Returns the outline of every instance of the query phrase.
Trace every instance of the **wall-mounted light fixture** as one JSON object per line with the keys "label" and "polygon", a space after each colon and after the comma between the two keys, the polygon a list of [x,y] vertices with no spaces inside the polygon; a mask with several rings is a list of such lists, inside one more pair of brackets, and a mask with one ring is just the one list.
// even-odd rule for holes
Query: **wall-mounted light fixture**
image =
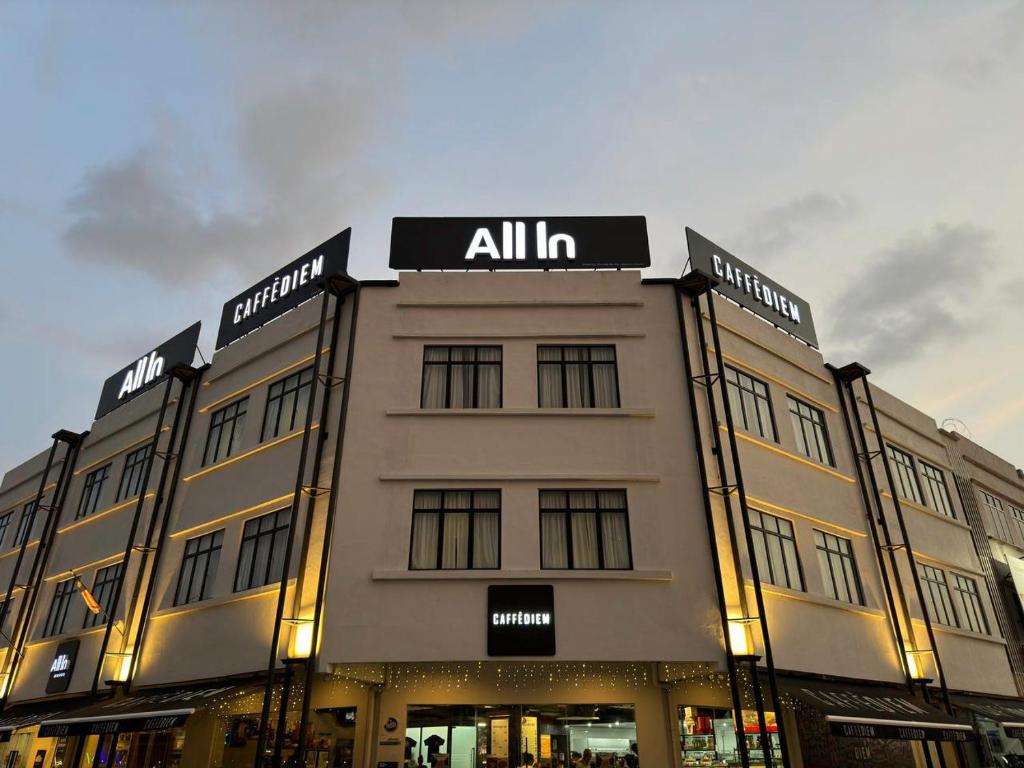
{"label": "wall-mounted light fixture", "polygon": [[750,617],[742,616],[728,619],[729,643],[729,648],[734,656],[743,657],[755,657],[755,649],[749,625],[757,621],[757,617]]}
{"label": "wall-mounted light fixture", "polygon": [[282,622],[292,626],[291,637],[291,653],[288,655],[293,658],[308,658],[311,654],[313,643],[313,620],[310,618],[283,618]]}
{"label": "wall-mounted light fixture", "polygon": [[908,674],[912,680],[924,682],[930,681],[927,675],[927,658],[934,653],[931,649],[922,649],[918,650],[910,650],[906,651],[906,662]]}
{"label": "wall-mounted light fixture", "polygon": [[110,684],[122,684],[127,682],[131,669],[131,665],[133,653],[130,650],[122,652],[108,652],[104,655],[112,659],[111,665],[112,669],[111,679],[107,681]]}

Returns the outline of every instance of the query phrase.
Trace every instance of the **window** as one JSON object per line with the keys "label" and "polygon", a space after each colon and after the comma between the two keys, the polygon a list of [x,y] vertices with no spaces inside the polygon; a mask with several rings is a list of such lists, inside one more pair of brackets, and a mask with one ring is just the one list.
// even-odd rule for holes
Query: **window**
{"label": "window", "polygon": [[1002,502],[997,498],[982,489],[981,493],[984,503],[987,508],[991,522],[991,534],[999,537],[1008,542],[1012,541]]}
{"label": "window", "polygon": [[33,525],[35,521],[36,501],[34,500],[28,502],[23,506],[14,538],[13,546],[17,547],[22,545],[30,538]]}
{"label": "window", "polygon": [[769,392],[767,384],[729,366],[725,366],[725,373],[730,404],[734,422],[747,431],[772,441],[777,441],[776,431],[769,396]]}
{"label": "window", "polygon": [[988,634],[989,628],[981,603],[976,580],[954,573],[952,575],[953,588],[961,614],[964,620],[965,628],[974,632]]}
{"label": "window", "polygon": [[850,540],[820,531],[815,529],[814,533],[819,562],[827,593],[834,599],[857,604],[864,604],[854,557]]}
{"label": "window", "polygon": [[[1018,530],[1024,538],[1024,510],[1021,509],[1009,503],[1007,506],[1014,521],[1017,526]],[[0,536],[2,536],[1,532]]]}
{"label": "window", "polygon": [[943,571],[934,567],[918,563],[928,617],[934,622],[955,627],[959,625],[952,603],[947,582]]}
{"label": "window", "polygon": [[792,523],[787,520],[752,509],[749,512],[757,565],[761,581],[798,590],[803,590],[803,583],[800,569]]}
{"label": "window", "polygon": [[246,419],[248,396],[216,411],[212,415],[204,453],[203,462],[204,466],[212,464],[229,457],[237,452],[241,444]]}
{"label": "window", "polygon": [[149,459],[152,449],[152,443],[130,452],[126,457],[125,464],[119,488],[116,501],[120,501],[137,496],[142,492],[143,477],[147,460]]}
{"label": "window", "polygon": [[834,466],[824,414],[821,410],[791,396],[788,396],[789,408],[799,453],[823,464]]}
{"label": "window", "polygon": [[538,346],[538,394],[539,408],[619,408],[619,396],[615,346]]}
{"label": "window", "polygon": [[0,546],[2,544],[14,514],[14,510],[11,510],[1,516],[0,517]]}
{"label": "window", "polygon": [[541,566],[546,569],[632,569],[632,563],[625,490],[603,490],[571,491],[545,490],[540,492],[541,550]]}
{"label": "window", "polygon": [[91,472],[86,476],[82,494],[76,515],[76,519],[88,516],[97,511],[103,487],[110,474],[111,465],[108,464]]}
{"label": "window", "polygon": [[886,447],[889,457],[892,461],[893,472],[897,487],[893,490],[901,497],[918,504],[922,504],[922,497],[916,474],[914,459],[911,455],[887,443]]}
{"label": "window", "polygon": [[209,598],[217,570],[223,541],[224,529],[186,540],[183,558],[173,605],[180,605],[200,601]]}
{"label": "window", "polygon": [[123,566],[122,562],[117,564],[98,570],[95,576],[91,593],[103,610],[95,614],[91,610],[86,612],[83,628],[88,628],[106,624],[109,618],[114,614],[115,608],[113,604],[114,593],[117,583],[121,577]]}
{"label": "window", "polygon": [[74,579],[72,578],[57,583],[52,604],[44,626],[43,637],[51,636],[63,633],[68,611],[75,592]]}
{"label": "window", "polygon": [[281,580],[283,576],[284,562],[291,512],[290,508],[285,508],[245,522],[235,582],[235,591],[240,591],[273,583]]}
{"label": "window", "polygon": [[294,430],[297,425],[304,427],[313,376],[313,368],[309,367],[270,385],[268,393],[268,400],[261,432],[261,442]]}
{"label": "window", "polygon": [[417,490],[414,495],[414,505],[410,554],[410,569],[492,569],[500,567],[500,492],[496,490]]}
{"label": "window", "polygon": [[923,461],[920,464],[929,501],[929,505],[936,511],[948,516],[955,518],[954,512],[944,474],[942,470]]}
{"label": "window", "polygon": [[502,348],[498,346],[426,346],[424,350],[423,371],[421,390],[421,408],[500,408],[502,404]]}

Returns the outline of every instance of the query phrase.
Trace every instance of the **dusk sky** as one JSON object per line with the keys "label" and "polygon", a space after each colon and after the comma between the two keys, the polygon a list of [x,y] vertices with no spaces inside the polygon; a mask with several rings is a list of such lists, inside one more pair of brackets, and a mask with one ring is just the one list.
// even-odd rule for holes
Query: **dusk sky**
{"label": "dusk sky", "polygon": [[7,469],[46,447],[54,429],[88,429],[104,378],[196,320],[203,320],[202,352],[210,359],[221,304],[246,286],[348,226],[353,228],[350,273],[359,278],[385,278],[392,216],[645,214],[654,258],[649,276],[677,276],[685,263],[684,226],[692,227],[810,301],[827,362],[859,360],[874,370],[873,381],[934,417],[960,419],[973,439],[1018,465],[1023,465],[1024,186],[1024,3],[712,3],[596,2],[508,3],[57,3],[0,1],[0,257],[2,261],[0,466]]}

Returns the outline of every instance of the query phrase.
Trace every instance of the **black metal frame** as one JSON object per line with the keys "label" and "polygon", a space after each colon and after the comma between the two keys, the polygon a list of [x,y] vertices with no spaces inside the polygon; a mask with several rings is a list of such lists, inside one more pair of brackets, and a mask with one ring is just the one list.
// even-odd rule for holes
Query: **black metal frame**
{"label": "black metal frame", "polygon": [[[560,365],[562,404],[559,408],[569,408],[566,365],[582,365],[587,367],[588,387],[591,405],[585,407],[598,408],[595,404],[595,398],[593,368],[594,364],[603,365],[612,364],[615,376],[616,402],[614,406],[599,406],[603,407],[620,408],[622,399],[618,367],[618,352],[615,344],[542,344],[537,346],[537,399],[539,408],[548,407],[541,404],[541,365]],[[566,361],[564,357],[564,349],[588,349],[588,360]],[[594,348],[603,348],[612,349],[613,359],[609,361],[605,360],[594,361],[589,358],[590,350]],[[540,349],[558,349],[563,350],[563,357],[559,360],[541,361],[540,356]]]}
{"label": "black metal frame", "polygon": [[[749,392],[756,400],[761,397],[756,391],[745,389],[740,382],[739,376],[743,376],[765,387],[766,393],[764,400],[767,405],[771,427],[773,435],[769,438],[759,432],[749,429],[744,423],[743,430],[755,434],[760,438],[777,444],[780,442],[774,406],[771,399],[771,388],[769,384],[761,379],[737,367],[725,364],[726,371],[734,371],[737,375],[737,381],[735,385],[740,392],[739,398],[742,406],[743,401],[742,392]],[[726,376],[726,385],[733,385]],[[744,407],[744,421],[746,421],[746,412]],[[759,415],[755,413],[755,417],[760,421]]]}
{"label": "black metal frame", "polygon": [[[497,408],[503,407],[504,381],[504,349],[502,345],[480,344],[473,345],[424,345],[421,378],[420,409],[428,409],[424,404],[427,366],[445,366],[445,404],[440,408],[451,409],[451,387],[452,365],[473,365],[473,384],[472,409],[481,408],[478,404],[479,398],[479,368],[480,364],[491,365],[497,365],[499,380],[499,396]],[[455,348],[464,349],[475,349],[473,361],[452,361],[450,351]],[[481,361],[475,357],[481,348],[498,349],[500,357],[497,361]],[[427,361],[426,356],[428,349],[449,349],[447,361]]]}
{"label": "black metal frame", "polygon": [[[865,606],[865,594],[857,563],[856,557],[851,539],[816,528],[812,532],[822,535],[824,546],[819,545],[816,540],[815,545],[816,552],[824,552],[828,566],[828,576],[833,585],[834,599],[854,605]],[[851,587],[856,591],[856,600],[844,601],[839,596],[837,585],[835,569],[833,567],[831,555],[850,560],[854,583],[852,585],[847,583],[845,567],[842,574],[844,583],[848,592],[852,592]],[[848,551],[829,548],[828,542],[826,538],[830,536],[838,541],[846,542],[848,546]]]}
{"label": "black metal frame", "polygon": [[[226,529],[220,528],[185,540],[181,564],[178,570],[178,577],[175,583],[173,605],[176,606],[189,604],[207,599],[205,595],[207,589],[210,563],[210,555],[214,552],[220,552],[223,547],[223,535]],[[202,585],[200,589],[200,597],[195,600],[179,600],[185,573],[185,564],[189,559],[196,560],[203,554],[207,555],[207,561],[205,569],[202,575]],[[200,550],[197,543],[195,552],[188,553],[188,543],[208,537],[214,537],[221,533],[221,543],[213,544],[207,549]],[[193,584],[196,569],[194,561],[190,568],[189,592]]]}
{"label": "black metal frame", "polygon": [[[285,579],[286,571],[282,572],[280,579],[275,579],[271,569],[274,559],[273,544],[279,532],[291,529],[295,522],[289,507],[283,506],[273,510],[245,520],[243,524],[242,536],[239,546],[239,555],[236,562],[236,567],[233,583],[233,592],[240,592],[267,586]],[[264,537],[269,538],[271,548],[268,553],[265,573],[255,580],[259,583],[253,583],[254,579],[256,558],[259,548],[259,540]],[[240,586],[239,579],[243,565],[243,556],[242,551],[248,541],[253,541],[249,574],[249,583]],[[265,531],[259,531],[259,521],[274,516],[273,528]],[[278,518],[284,511],[289,511],[289,516],[286,524],[280,524]],[[246,529],[251,523],[255,523],[255,533],[247,533]]]}
{"label": "black metal frame", "polygon": [[[289,433],[295,429],[294,422],[300,398],[299,394],[306,385],[301,383],[301,376],[307,371],[312,370],[314,374],[310,377],[307,410],[307,422],[310,409],[313,407],[316,389],[314,380],[319,378],[317,372],[320,356],[320,350],[317,350],[313,364],[275,380],[268,385],[268,398],[265,407],[261,424],[260,439],[261,444],[267,440],[276,438]],[[277,399],[283,401],[286,393],[283,389],[281,395],[270,395],[269,392],[272,387],[278,384],[282,384],[291,378],[295,378],[299,382],[295,389],[294,409],[291,415],[291,427],[286,430],[281,430],[281,418],[282,412],[279,405],[275,421],[274,434],[267,435],[267,420],[270,410],[270,400]]]}
{"label": "black metal frame", "polygon": [[[807,585],[801,558],[795,535],[795,531],[792,521],[784,517],[763,510],[754,505],[751,510],[757,512],[760,517],[768,516],[788,524],[793,532],[793,536],[787,536],[781,533],[767,530],[762,526],[751,525],[752,530],[761,532],[765,540],[765,551],[769,568],[774,578],[774,568],[772,568],[770,552],[767,537],[773,536],[792,542],[796,561],[796,569],[800,584],[799,588],[788,584],[780,584],[772,578],[768,580],[771,584],[803,592],[807,592]],[[785,561],[785,551],[783,547],[783,561],[782,565],[788,577],[789,569]]]}
{"label": "black metal frame", "polygon": [[[565,570],[592,571],[597,570],[626,571],[634,569],[628,495],[626,488],[585,488],[574,489],[546,488],[538,490],[538,529],[540,533],[539,563],[542,570]],[[573,565],[572,527],[570,518],[573,513],[593,513],[597,515],[597,538],[598,568],[583,568]],[[546,492],[559,492],[568,494],[574,492],[591,492],[598,493],[602,491],[621,491],[626,502],[621,509],[587,508],[544,508],[539,505],[540,495]],[[628,566],[621,568],[611,568],[604,565],[603,535],[599,517],[604,512],[624,513],[626,520],[626,539],[629,562]],[[543,515],[552,513],[564,515],[566,530],[567,558],[569,565],[565,568],[545,567],[543,559],[544,546],[543,535]]]}
{"label": "black metal frame", "polygon": [[[501,559],[501,523],[502,519],[501,488],[446,488],[444,489],[418,489],[414,491],[414,505],[411,516],[408,570],[432,571],[439,570],[461,571],[474,570],[499,570]],[[463,512],[470,514],[470,523],[467,557],[468,565],[464,568],[445,568],[440,565],[443,560],[444,517],[448,513],[458,513]],[[416,509],[415,504],[415,494],[423,490],[430,492],[435,491],[442,494],[449,492],[493,492],[498,494],[499,506],[495,508],[483,508],[447,509],[442,506],[436,509]],[[476,568],[472,565],[474,552],[473,542],[475,529],[475,516],[476,512],[497,513],[499,517],[498,552],[498,564],[491,568]],[[415,539],[415,519],[417,515],[435,513],[440,515],[435,566],[431,568],[414,568],[412,563],[413,543]]]}
{"label": "black metal frame", "polygon": [[[112,462],[109,462],[89,472],[84,479],[82,493],[75,515],[76,520],[87,517],[95,513],[99,509],[98,505],[104,484],[110,479]],[[87,511],[83,511],[83,504],[85,503],[87,496],[92,490],[96,483],[90,483],[91,479],[102,471],[107,472],[99,482],[99,488],[94,497],[92,497],[90,505],[92,508]]]}
{"label": "black metal frame", "polygon": [[[202,467],[210,466],[231,457],[231,447],[238,424],[239,418],[243,419],[242,429],[244,430],[244,422],[248,416],[248,406],[249,396],[245,395],[219,408],[211,414],[201,462]],[[224,430],[226,422],[230,422],[230,432],[228,438],[226,451],[221,455],[221,446],[224,436]],[[211,439],[215,428],[219,430],[217,436],[217,440],[212,460],[209,455]],[[235,409],[233,415],[221,418],[219,422],[215,423],[216,418],[231,408]],[[245,410],[239,415],[238,408],[244,404]]]}
{"label": "black metal frame", "polygon": [[[820,424],[806,417],[798,412],[794,414],[793,410],[787,404],[787,410],[791,419],[795,415],[801,422],[809,421],[816,426],[820,426],[824,436],[825,447],[827,454],[826,461],[821,461],[798,450],[800,454],[813,461],[822,465],[834,468],[836,466],[834,450],[832,446],[830,433],[828,428],[827,419],[822,409],[793,394],[787,393],[786,396],[788,401],[801,405],[818,414],[821,418]],[[801,437],[805,438],[803,426],[801,426]]]}

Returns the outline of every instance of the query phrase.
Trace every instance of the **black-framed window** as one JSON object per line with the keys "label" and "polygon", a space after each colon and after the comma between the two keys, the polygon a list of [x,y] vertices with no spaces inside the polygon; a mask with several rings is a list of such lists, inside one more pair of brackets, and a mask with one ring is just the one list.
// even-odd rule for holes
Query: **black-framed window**
{"label": "black-framed window", "polygon": [[615,345],[583,346],[556,346],[540,345],[538,349],[538,405],[542,408],[616,408],[620,406],[616,353]]}
{"label": "black-framed window", "polygon": [[174,606],[200,601],[210,597],[219,562],[223,541],[224,529],[189,539],[185,542],[184,552],[175,595]]}
{"label": "black-framed window", "polygon": [[734,422],[745,430],[765,439],[777,442],[777,432],[771,405],[768,384],[730,366],[725,366],[725,374],[731,410]]}
{"label": "black-framed window", "polygon": [[897,487],[894,491],[901,497],[918,504],[922,504],[922,495],[916,472],[914,459],[912,455],[888,443],[885,448],[892,463],[892,467]]}
{"label": "black-framed window", "polygon": [[268,390],[268,399],[261,431],[261,442],[292,431],[297,427],[304,427],[313,377],[313,367],[308,367],[271,384]]}
{"label": "black-framed window", "polygon": [[1008,542],[1012,540],[1002,501],[993,495],[981,489],[983,501],[988,510],[992,525],[992,534],[999,537]]}
{"label": "black-framed window", "polygon": [[953,606],[948,585],[945,574],[942,570],[922,563],[918,563],[919,573],[926,605],[925,609],[931,621],[948,626],[959,627],[959,622]]}
{"label": "black-framed window", "polygon": [[0,546],[2,546],[6,536],[7,531],[13,518],[14,510],[9,510],[9,511],[0,516]]}
{"label": "black-framed window", "polygon": [[109,463],[88,473],[85,479],[82,493],[76,515],[76,519],[88,516],[96,512],[99,506],[103,488],[110,474],[111,465]]}
{"label": "black-framed window", "polygon": [[12,546],[16,547],[20,546],[30,539],[36,516],[37,504],[35,500],[31,500],[23,505],[19,518],[17,527]]}
{"label": "black-framed window", "polygon": [[235,592],[267,585],[279,581],[283,578],[283,572],[291,510],[287,507],[247,521],[244,526],[239,558],[235,581]]}
{"label": "black-framed window", "polygon": [[139,495],[142,491],[142,486],[146,463],[152,451],[152,442],[131,452],[126,456],[124,468],[119,487],[116,501],[122,501]]}
{"label": "black-framed window", "polygon": [[75,590],[74,579],[72,578],[57,583],[52,603],[44,625],[43,636],[46,637],[60,634],[64,632],[68,611],[74,597]]}
{"label": "black-framed window", "polygon": [[627,503],[625,489],[609,490],[541,490],[540,495],[541,566],[545,569],[593,569],[628,570],[633,568]]}
{"label": "black-framed window", "polygon": [[750,509],[749,517],[760,581],[802,591],[804,587],[792,522],[758,510]]}
{"label": "black-framed window", "polygon": [[846,602],[863,605],[863,596],[851,540],[815,529],[814,533],[817,552],[826,591],[830,597]]}
{"label": "black-framed window", "polygon": [[920,465],[925,487],[927,489],[928,503],[934,510],[952,518],[956,518],[944,473],[941,469],[921,460]]}
{"label": "black-framed window", "polygon": [[98,570],[95,576],[93,585],[90,591],[103,610],[95,614],[90,610],[86,612],[83,628],[88,628],[105,624],[114,613],[113,599],[116,585],[122,574],[123,564],[119,563]]}
{"label": "black-framed window", "polygon": [[1007,506],[1011,516],[1015,523],[1021,536],[1024,537],[1024,510],[1021,509],[1013,505],[1008,503]]}
{"label": "black-framed window", "polygon": [[989,628],[986,616],[983,609],[977,583],[974,579],[955,573],[951,573],[953,591],[959,607],[959,612],[963,619],[965,628],[978,633],[989,634]]}
{"label": "black-framed window", "polygon": [[500,408],[502,404],[502,365],[503,351],[501,346],[434,346],[424,346],[423,369],[421,387],[421,408],[445,409],[452,408]]}
{"label": "black-framed window", "polygon": [[210,426],[205,447],[203,461],[204,466],[212,464],[229,457],[237,452],[241,445],[247,413],[248,397],[244,397],[214,412],[211,417]]}
{"label": "black-framed window", "polygon": [[499,490],[416,490],[414,494],[409,568],[414,569],[495,569],[500,568],[501,498]]}
{"label": "black-framed window", "polygon": [[799,453],[820,463],[834,467],[834,462],[824,412],[817,408],[788,394],[788,407],[796,439],[797,449]]}

